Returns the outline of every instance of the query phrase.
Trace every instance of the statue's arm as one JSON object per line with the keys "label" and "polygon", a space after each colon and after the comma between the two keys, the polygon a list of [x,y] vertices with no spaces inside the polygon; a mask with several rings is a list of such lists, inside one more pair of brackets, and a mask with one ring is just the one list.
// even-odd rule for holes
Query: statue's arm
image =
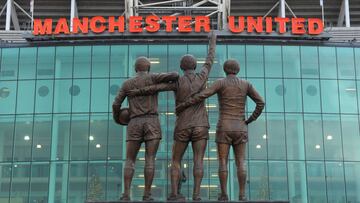
{"label": "statue's arm", "polygon": [[265,106],[265,103],[263,99],[260,95],[250,83],[249,84],[247,94],[256,104],[256,107],[252,114],[246,121],[245,120],[246,124],[248,124],[256,120],[261,114]]}
{"label": "statue's arm", "polygon": [[206,58],[205,62],[200,73],[200,74],[204,80],[207,80],[209,74],[215,58],[216,41],[217,37],[216,34],[213,32],[211,32],[210,36],[209,45],[208,54]]}
{"label": "statue's arm", "polygon": [[117,96],[116,96],[112,105],[112,112],[114,120],[117,122],[119,115],[121,107],[122,104],[126,97],[126,90],[127,92],[126,84],[122,84],[124,85],[119,89]]}
{"label": "statue's arm", "polygon": [[162,83],[173,82],[177,81],[178,77],[179,79],[179,74],[176,72],[170,72],[168,73],[152,73],[152,79],[154,83]]}
{"label": "statue's arm", "polygon": [[131,97],[136,96],[142,96],[156,94],[154,93],[165,91],[175,91],[176,89],[176,83],[158,83],[160,84],[151,85],[143,88],[137,89],[133,89],[126,91],[126,94]]}

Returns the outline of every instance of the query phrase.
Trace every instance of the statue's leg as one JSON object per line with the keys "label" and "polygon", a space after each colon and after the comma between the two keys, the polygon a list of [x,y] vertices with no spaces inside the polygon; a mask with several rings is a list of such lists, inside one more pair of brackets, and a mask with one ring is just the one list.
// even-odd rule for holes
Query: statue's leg
{"label": "statue's leg", "polygon": [[181,161],[185,151],[186,151],[188,144],[188,142],[184,142],[175,140],[174,141],[172,152],[171,174],[171,197],[176,197],[178,194],[178,184],[180,180],[181,171],[180,169],[181,165]]}
{"label": "statue's leg", "polygon": [[126,146],[126,161],[124,169],[124,192],[123,197],[125,198],[129,198],[130,193],[130,189],[131,183],[134,173],[135,167],[135,163],[137,155],[141,145],[141,141],[127,141]]}
{"label": "statue's leg", "polygon": [[151,195],[151,186],[153,181],[155,169],[155,159],[158,148],[159,147],[160,139],[153,139],[155,140],[150,140],[145,142],[145,165],[144,172],[145,182],[144,197],[150,197]]}
{"label": "statue's leg", "polygon": [[246,180],[246,174],[245,161],[246,147],[246,143],[241,143],[233,146],[235,158],[235,162],[237,167],[237,173],[239,185],[239,200],[245,200],[245,196]]}
{"label": "statue's leg", "polygon": [[207,143],[207,139],[200,139],[202,140],[193,141],[192,144],[193,151],[194,155],[193,159],[194,163],[193,171],[194,179],[193,198],[193,200],[195,200],[199,201],[200,199],[200,187],[204,172],[203,166],[203,162],[204,154],[206,149]]}
{"label": "statue's leg", "polygon": [[217,143],[217,152],[219,164],[218,176],[219,176],[220,183],[221,189],[221,194],[219,198],[227,198],[227,187],[228,169],[228,157],[229,153],[230,145],[225,143]]}

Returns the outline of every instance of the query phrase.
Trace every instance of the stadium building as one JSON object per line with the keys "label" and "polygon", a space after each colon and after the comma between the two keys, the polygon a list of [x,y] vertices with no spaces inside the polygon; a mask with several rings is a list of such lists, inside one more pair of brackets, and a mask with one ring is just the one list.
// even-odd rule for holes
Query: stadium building
{"label": "stadium building", "polygon": [[[172,24],[173,32],[129,32],[130,27],[124,24],[124,32],[112,32],[108,29],[100,33],[92,29],[87,33],[74,33],[74,19],[122,17],[127,20],[134,16],[209,16],[211,29],[218,30],[218,42],[215,63],[210,74],[209,83],[224,76],[222,65],[226,59],[235,58],[241,63],[240,77],[249,80],[266,100],[266,108],[261,117],[249,127],[249,141],[247,151],[247,198],[251,200],[288,200],[295,203],[317,202],[346,203],[360,203],[360,128],[359,124],[360,94],[360,0],[170,0],[166,1],[134,0],[0,0],[0,202],[27,203],[82,203],[86,200],[117,200],[123,189],[122,179],[125,156],[125,141],[126,127],[117,125],[112,120],[111,105],[121,83],[135,74],[133,63],[138,56],[150,57],[153,72],[180,71],[179,58],[187,52],[198,58],[198,68],[203,64],[207,53],[207,33],[201,32],[180,33],[176,23]],[[324,31],[319,35],[284,33],[275,25],[272,33],[230,33],[227,24],[228,16],[277,17],[322,19]],[[157,156],[153,195],[157,200],[165,200],[170,191],[169,168],[175,118],[173,92],[162,92],[159,97],[159,111],[163,137]],[[211,128],[205,159],[205,172],[201,187],[202,200],[217,200],[219,187],[216,145],[214,141],[218,112],[217,97],[213,96],[206,101]],[[144,187],[144,148],[140,149],[131,193],[133,200],[141,200]],[[36,19],[42,23],[51,18],[51,29],[55,30],[61,18],[66,18],[71,33],[56,33],[37,35],[33,33]],[[182,184],[182,193],[190,198],[192,194],[193,181],[192,170],[192,150],[188,148],[182,166],[188,180]],[[229,194],[232,200],[237,200],[238,194],[235,164],[231,153],[229,168]],[[251,113],[255,105],[250,100],[246,110]],[[166,29],[162,21],[159,29]]]}

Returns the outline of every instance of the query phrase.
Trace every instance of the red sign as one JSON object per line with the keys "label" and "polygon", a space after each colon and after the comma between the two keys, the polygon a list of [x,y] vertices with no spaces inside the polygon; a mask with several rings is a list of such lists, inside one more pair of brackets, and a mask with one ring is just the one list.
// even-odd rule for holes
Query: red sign
{"label": "red sign", "polygon": [[[99,33],[107,32],[112,33],[117,32],[121,33],[125,32],[125,26],[130,33],[140,33],[145,32],[152,33],[157,32],[163,29],[167,32],[173,32],[176,24],[176,31],[180,33],[199,32],[210,32],[210,18],[207,16],[198,16],[194,17],[190,16],[164,16],[160,17],[156,16],[130,16],[129,19],[125,19],[124,16],[120,16],[116,17],[112,16],[108,17],[96,16],[91,18],[85,17],[72,19],[72,30],[70,27],[68,20],[65,18],[59,18],[56,25],[53,29],[53,19],[34,19],[33,34],[36,35],[48,35],[71,34],[86,34],[90,32]],[[292,34],[297,35],[309,34],[310,35],[317,35],[323,33],[323,23],[321,19],[315,18],[311,18],[307,19],[303,18],[293,18],[265,17],[267,18],[260,17],[228,16],[228,27],[230,32],[237,33],[245,32],[250,33],[268,33],[277,32],[282,34],[287,32],[286,28],[290,25]],[[161,28],[160,22],[163,22],[165,28]]]}

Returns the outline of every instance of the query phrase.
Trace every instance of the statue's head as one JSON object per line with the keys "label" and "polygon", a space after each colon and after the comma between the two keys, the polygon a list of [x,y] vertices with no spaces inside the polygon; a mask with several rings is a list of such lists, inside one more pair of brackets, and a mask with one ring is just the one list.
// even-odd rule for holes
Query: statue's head
{"label": "statue's head", "polygon": [[150,69],[150,66],[151,64],[149,59],[145,57],[141,56],[143,57],[139,57],[136,59],[135,66],[135,71],[137,72],[141,71],[139,72],[148,71],[149,73]]}
{"label": "statue's head", "polygon": [[181,58],[180,64],[180,68],[185,71],[186,70],[195,70],[196,68],[197,63],[196,59],[193,55],[187,54],[185,55]]}
{"label": "statue's head", "polygon": [[232,59],[230,59],[226,61],[225,62],[223,66],[224,72],[227,74],[225,75],[231,74],[235,74],[235,75],[239,73],[240,69],[240,65],[239,64],[236,60]]}

